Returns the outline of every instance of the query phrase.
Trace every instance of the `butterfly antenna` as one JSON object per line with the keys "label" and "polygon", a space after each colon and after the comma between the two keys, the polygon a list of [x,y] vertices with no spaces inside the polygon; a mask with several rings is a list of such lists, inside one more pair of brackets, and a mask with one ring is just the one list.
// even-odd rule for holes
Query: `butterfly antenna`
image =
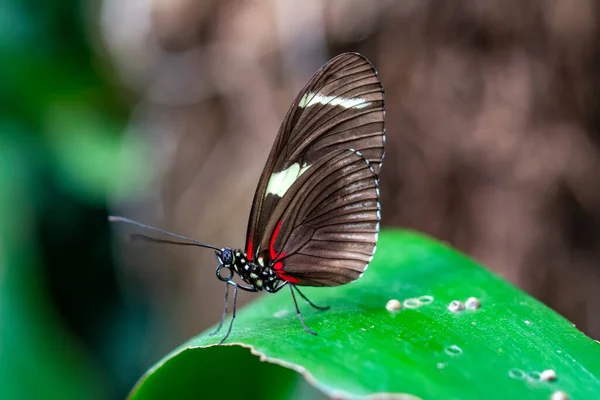
{"label": "butterfly antenna", "polygon": [[155,239],[147,236],[141,235],[136,235],[133,237],[143,238],[147,240],[163,243],[177,244],[184,245],[193,245],[201,247],[208,248],[220,251],[220,249],[216,247],[206,244],[191,238],[176,234],[151,226],[129,219],[124,217],[116,216],[108,216],[109,222],[118,222],[130,224],[145,229],[151,230],[162,234],[180,239],[186,241],[187,243],[178,242],[159,239]]}

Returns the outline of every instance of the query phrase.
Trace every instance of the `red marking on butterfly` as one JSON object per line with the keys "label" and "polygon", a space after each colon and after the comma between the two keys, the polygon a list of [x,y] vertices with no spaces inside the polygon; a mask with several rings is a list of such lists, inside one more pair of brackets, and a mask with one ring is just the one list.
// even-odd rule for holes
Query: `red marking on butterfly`
{"label": "red marking on butterfly", "polygon": [[251,233],[248,237],[246,253],[246,256],[249,261],[252,261],[254,257],[253,256],[253,248],[252,237]]}
{"label": "red marking on butterfly", "polygon": [[270,242],[269,249],[271,260],[275,261],[280,254],[276,252],[275,247],[275,242],[279,233],[281,228],[282,220],[281,221],[280,219],[275,228],[272,236]]}
{"label": "red marking on butterfly", "polygon": [[275,242],[280,231],[282,223],[281,219],[277,224],[273,232],[270,242],[269,247],[269,251],[271,260],[275,261],[273,268],[280,279],[287,281],[291,283],[297,283],[298,279],[285,273],[283,270],[283,261],[277,261],[275,260],[281,259],[285,256],[285,252],[278,253],[275,249]]}
{"label": "red marking on butterfly", "polygon": [[276,273],[279,277],[281,279],[287,281],[291,283],[296,283],[299,281],[298,278],[296,278],[287,274],[282,270],[283,268],[283,261],[279,261],[275,263],[273,267]]}

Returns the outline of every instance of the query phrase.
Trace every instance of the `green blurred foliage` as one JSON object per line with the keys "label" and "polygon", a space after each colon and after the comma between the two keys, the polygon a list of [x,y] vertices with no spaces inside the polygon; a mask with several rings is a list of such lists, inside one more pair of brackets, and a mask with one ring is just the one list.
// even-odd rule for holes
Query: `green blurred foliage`
{"label": "green blurred foliage", "polygon": [[0,142],[0,251],[0,399],[102,398],[101,381],[86,353],[65,328],[51,306],[46,285],[40,268],[35,245],[31,240],[35,201],[31,198],[34,192],[31,171],[22,157],[21,149],[3,138]]}
{"label": "green blurred foliage", "polygon": [[[96,2],[61,0],[50,2],[14,0],[0,0],[0,192],[0,399],[109,398],[123,393],[115,372],[104,370],[106,365],[131,356],[126,348],[109,356],[112,360],[98,360],[99,348],[111,346],[112,337],[95,338],[108,343],[89,343],[101,321],[118,321],[119,300],[112,284],[106,289],[100,285],[113,279],[105,209],[108,196],[130,193],[143,186],[148,174],[139,169],[144,152],[142,144],[130,140],[123,142],[122,135],[129,109],[120,89],[110,79],[110,66],[90,47],[90,33],[96,26]],[[84,227],[97,222],[99,237]],[[135,368],[130,373],[125,386],[137,372]],[[69,315],[59,312],[59,308],[72,310]],[[70,271],[82,271],[74,276]],[[64,307],[56,307],[61,300]]]}

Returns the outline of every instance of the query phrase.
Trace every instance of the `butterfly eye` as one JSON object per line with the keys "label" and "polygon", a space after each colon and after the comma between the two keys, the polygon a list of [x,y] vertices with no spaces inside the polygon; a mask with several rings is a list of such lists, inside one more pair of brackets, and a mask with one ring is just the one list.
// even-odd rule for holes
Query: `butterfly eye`
{"label": "butterfly eye", "polygon": [[228,266],[233,264],[233,253],[231,249],[229,248],[225,248],[221,250],[220,259],[222,263],[224,266]]}

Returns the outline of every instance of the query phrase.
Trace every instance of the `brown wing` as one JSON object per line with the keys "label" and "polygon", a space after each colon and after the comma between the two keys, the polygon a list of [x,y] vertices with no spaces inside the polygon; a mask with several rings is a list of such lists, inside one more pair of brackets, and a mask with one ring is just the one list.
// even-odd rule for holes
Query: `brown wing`
{"label": "brown wing", "polygon": [[377,175],[361,153],[353,150],[339,150],[323,157],[309,168],[290,188],[274,210],[260,245],[263,262],[272,266],[281,278],[295,284],[311,286],[334,286],[344,284],[357,279],[367,267],[375,252],[380,220],[379,192]]}
{"label": "brown wing", "polygon": [[248,226],[246,248],[248,257],[252,258],[265,247],[258,247],[259,242],[264,244],[268,225],[273,223],[272,216],[275,209],[284,198],[291,198],[285,194],[294,182],[306,171],[319,160],[343,149],[354,149],[361,152],[363,156],[370,164],[374,174],[378,175],[383,156],[384,134],[384,92],[376,71],[367,59],[358,54],[346,53],[333,58],[316,73],[296,98],[289,110],[280,129],[262,174],[255,194]]}

